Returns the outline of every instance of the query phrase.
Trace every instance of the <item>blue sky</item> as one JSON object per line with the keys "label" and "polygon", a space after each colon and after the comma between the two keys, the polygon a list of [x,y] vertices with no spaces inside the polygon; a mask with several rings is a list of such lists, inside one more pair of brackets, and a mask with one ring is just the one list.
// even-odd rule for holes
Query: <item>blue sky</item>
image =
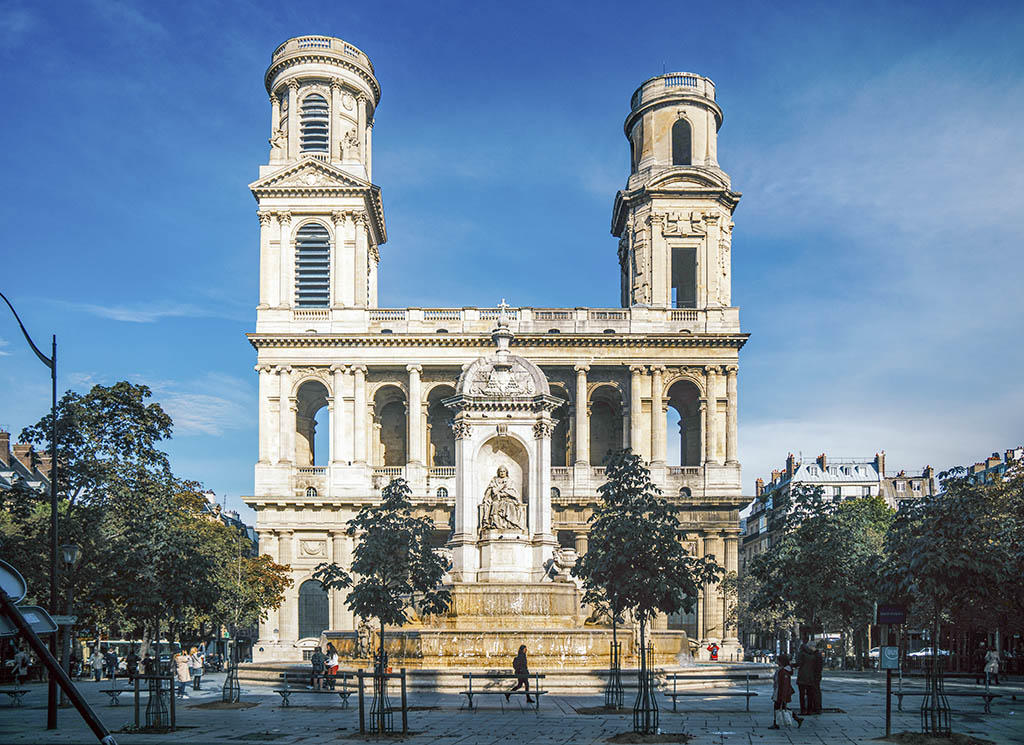
{"label": "blue sky", "polygon": [[[792,452],[868,455],[885,448],[890,466],[913,468],[967,463],[1024,441],[1024,271],[1020,257],[1024,232],[1024,6],[1019,3],[657,3],[329,3],[225,2],[134,3],[117,0],[38,3],[0,0],[0,60],[5,72],[1,285],[38,341],[59,335],[62,389],[126,379],[149,384],[177,424],[169,448],[177,473],[203,481],[236,508],[251,489],[256,446],[255,355],[243,334],[254,327],[259,227],[248,185],[266,160],[269,108],[262,77],[274,47],[291,36],[314,33],[341,37],[369,53],[384,91],[374,127],[374,178],[383,188],[390,240],[381,250],[381,306],[493,305],[502,296],[517,305],[615,306],[618,298],[615,240],[608,232],[612,199],[627,177],[628,145],[620,129],[634,88],[663,69],[693,71],[714,79],[725,115],[718,158],[744,197],[735,215],[733,297],[751,339],[740,357],[740,440],[746,489]],[[0,314],[0,425],[17,432],[49,407],[47,371],[28,352],[12,320]]]}

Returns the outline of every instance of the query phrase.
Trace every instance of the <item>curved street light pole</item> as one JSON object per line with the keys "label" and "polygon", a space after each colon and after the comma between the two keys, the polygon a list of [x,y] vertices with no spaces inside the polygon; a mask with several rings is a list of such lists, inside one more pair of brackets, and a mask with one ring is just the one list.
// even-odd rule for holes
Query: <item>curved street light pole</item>
{"label": "curved street light pole", "polygon": [[[50,369],[52,386],[50,449],[51,470],[49,474],[51,519],[50,532],[50,594],[49,611],[54,614],[58,613],[58,592],[57,587],[58,557],[58,514],[57,481],[58,466],[56,429],[57,411],[57,352],[56,335],[52,336],[52,349],[50,358],[43,354],[33,341],[13,306],[6,296],[0,293],[0,297],[9,307],[30,347],[40,361]],[[47,729],[55,729],[57,725],[57,681],[51,673],[48,677]],[[51,635],[51,652],[56,656],[56,635]]]}

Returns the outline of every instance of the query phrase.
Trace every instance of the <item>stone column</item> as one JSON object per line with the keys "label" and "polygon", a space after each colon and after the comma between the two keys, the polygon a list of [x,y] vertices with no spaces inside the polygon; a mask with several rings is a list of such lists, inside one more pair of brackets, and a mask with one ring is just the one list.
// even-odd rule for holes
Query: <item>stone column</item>
{"label": "stone column", "polygon": [[283,280],[281,274],[281,240],[282,226],[277,212],[271,212],[272,221],[267,229],[271,232],[268,236],[267,265],[267,278],[268,288],[267,303],[270,308],[277,308],[281,306],[281,289]]}
{"label": "stone column", "polygon": [[[348,595],[348,590],[331,590],[331,629],[336,630],[349,630],[353,627],[352,614],[344,605]],[[351,559],[348,544],[348,538],[344,533],[331,531],[330,536],[332,543],[333,562],[344,569],[349,570]]]}
{"label": "stone column", "polygon": [[291,238],[291,225],[292,213],[287,211],[279,211],[277,215],[280,228],[280,242],[279,246],[280,266],[280,288],[279,307],[292,307],[294,303],[294,289],[295,283],[294,276],[295,266],[294,249]]}
{"label": "stone column", "polygon": [[[279,637],[282,642],[296,641],[298,637],[298,585],[296,584],[285,591],[285,597],[280,609],[279,630]],[[280,532],[279,547],[279,564],[291,565],[293,561],[293,540],[294,530],[284,530]]]}
{"label": "stone column", "polygon": [[738,366],[731,365],[726,367],[727,381],[726,443],[726,465],[737,465],[738,429],[737,423],[738,395],[737,380]]}
{"label": "stone column", "polygon": [[333,392],[330,411],[330,463],[343,463],[343,445],[345,429],[343,412],[344,408],[344,378],[347,371],[347,365],[334,364],[329,367],[333,375]]}
{"label": "stone column", "polygon": [[576,440],[575,445],[575,465],[590,465],[589,428],[587,386],[587,373],[590,368],[587,364],[577,364],[574,368],[577,374],[576,386],[575,417]]}
{"label": "stone column", "polygon": [[422,400],[421,377],[422,367],[418,365],[407,365],[406,369],[409,375],[408,388],[409,393],[408,418],[408,434],[407,457],[408,463],[422,465],[422,453],[423,449],[422,436]]}
{"label": "stone column", "polygon": [[705,217],[706,232],[705,243],[706,251],[705,274],[707,291],[706,306],[720,306],[718,285],[720,280],[720,275],[718,254],[719,250],[720,216],[716,213],[708,213]]}
{"label": "stone column", "polygon": [[356,365],[351,368],[355,377],[354,384],[354,407],[353,428],[354,454],[355,462],[359,464],[365,464],[367,459],[366,445],[367,425],[366,378],[367,367],[362,365]]}
{"label": "stone column", "polygon": [[371,119],[367,122],[365,138],[365,149],[364,160],[367,176],[367,181],[372,182],[372,132],[375,120]]}
{"label": "stone column", "polygon": [[669,251],[666,247],[664,237],[665,215],[652,213],[649,217],[650,235],[650,255],[651,293],[652,305],[656,307],[669,307],[671,303],[671,273]]}
{"label": "stone column", "polygon": [[[278,639],[280,626],[280,616],[279,609],[268,609],[266,613],[266,620],[260,622],[259,636],[260,640]],[[259,549],[261,554],[266,555],[276,563],[280,563],[278,551],[278,544],[277,537],[274,531],[259,531]]]}
{"label": "stone column", "polygon": [[629,368],[631,373],[630,386],[629,439],[629,445],[634,455],[644,456],[642,444],[642,423],[641,419],[642,409],[642,400],[641,381],[645,368],[641,365],[634,365]]}
{"label": "stone column", "polygon": [[291,380],[290,376],[291,366],[278,366],[276,370],[279,378],[279,423],[280,427],[279,444],[280,449],[279,456],[279,463],[292,463],[294,459],[294,445],[292,444],[295,427],[295,417],[291,410]]}
{"label": "stone column", "polygon": [[365,155],[366,151],[365,142],[367,126],[367,107],[368,99],[365,94],[361,93],[357,95],[357,124],[358,128],[357,133],[360,153],[360,157],[365,165]]}
{"label": "stone column", "polygon": [[706,371],[705,424],[705,459],[707,463],[718,464],[717,447],[717,367],[709,366]]}
{"label": "stone column", "polygon": [[[727,572],[738,573],[738,560],[739,536],[730,534],[724,538],[724,567]],[[738,633],[736,626],[730,623],[725,626],[723,646],[735,645],[739,646]],[[726,600],[723,593],[723,614],[728,615],[728,610]]]}
{"label": "stone column", "polygon": [[341,80],[335,78],[330,81],[330,114],[329,137],[329,161],[341,161],[341,136],[340,127],[336,126],[339,120],[342,92]]}
{"label": "stone column", "polygon": [[[717,639],[720,644],[723,639],[723,630],[724,617],[722,613],[722,606],[720,599],[719,587],[717,583],[711,583],[705,586],[705,611],[706,639]],[[714,535],[704,538],[704,549],[705,555],[713,555],[716,562],[721,566],[725,565],[723,542],[720,536]]]}
{"label": "stone column", "polygon": [[332,266],[333,304],[337,307],[351,307],[354,303],[354,236],[352,226],[352,211],[333,211],[332,218],[335,228],[335,246],[332,255]]}
{"label": "stone column", "polygon": [[368,227],[365,213],[355,213],[354,217],[355,231],[354,280],[354,306],[359,307],[366,307],[368,300],[368,248],[367,233]]}
{"label": "stone column", "polygon": [[653,464],[664,465],[666,461],[666,431],[667,423],[664,409],[663,396],[663,374],[666,368],[659,366],[651,366],[652,377],[651,418],[651,460]]}
{"label": "stone column", "polygon": [[259,463],[271,463],[271,417],[270,413],[271,381],[272,365],[261,364],[254,367],[258,374],[258,441]]}
{"label": "stone column", "polygon": [[279,281],[276,275],[271,273],[270,240],[270,232],[273,213],[268,210],[259,210],[257,214],[260,224],[260,288],[258,310],[270,307],[271,286],[273,282]]}
{"label": "stone column", "polygon": [[299,85],[298,81],[293,79],[287,82],[289,91],[288,142],[288,150],[287,157],[292,160],[299,158],[299,112],[298,97]]}
{"label": "stone column", "polygon": [[586,554],[588,550],[588,543],[589,537],[587,532],[575,532],[574,539],[575,549],[578,556],[582,556]]}

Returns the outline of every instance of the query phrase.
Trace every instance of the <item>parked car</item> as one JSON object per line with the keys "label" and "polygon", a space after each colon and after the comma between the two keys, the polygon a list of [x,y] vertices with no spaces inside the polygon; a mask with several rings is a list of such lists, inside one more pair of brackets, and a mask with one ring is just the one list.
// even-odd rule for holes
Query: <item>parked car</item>
{"label": "parked car", "polygon": [[877,659],[880,655],[880,647],[875,647],[869,650],[868,655],[870,658]]}
{"label": "parked car", "polygon": [[[934,655],[931,647],[926,647],[916,651],[908,653],[907,657],[917,658],[930,657]],[[938,649],[938,656],[947,656],[951,653],[947,650]]]}
{"label": "parked car", "polygon": [[221,672],[223,668],[223,661],[221,655],[216,653],[212,653],[205,656],[204,669],[207,672]]}

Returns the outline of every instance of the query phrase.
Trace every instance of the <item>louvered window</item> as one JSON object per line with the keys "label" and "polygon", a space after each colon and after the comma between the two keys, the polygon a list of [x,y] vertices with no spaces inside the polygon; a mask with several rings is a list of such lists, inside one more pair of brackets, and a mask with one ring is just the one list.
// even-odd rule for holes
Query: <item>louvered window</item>
{"label": "louvered window", "polygon": [[329,129],[330,117],[328,101],[320,94],[309,94],[302,100],[300,119],[300,152],[321,153],[329,153]]}
{"label": "louvered window", "polygon": [[330,238],[326,228],[317,223],[310,223],[301,227],[296,233],[296,306],[301,307],[328,307],[330,296]]}

